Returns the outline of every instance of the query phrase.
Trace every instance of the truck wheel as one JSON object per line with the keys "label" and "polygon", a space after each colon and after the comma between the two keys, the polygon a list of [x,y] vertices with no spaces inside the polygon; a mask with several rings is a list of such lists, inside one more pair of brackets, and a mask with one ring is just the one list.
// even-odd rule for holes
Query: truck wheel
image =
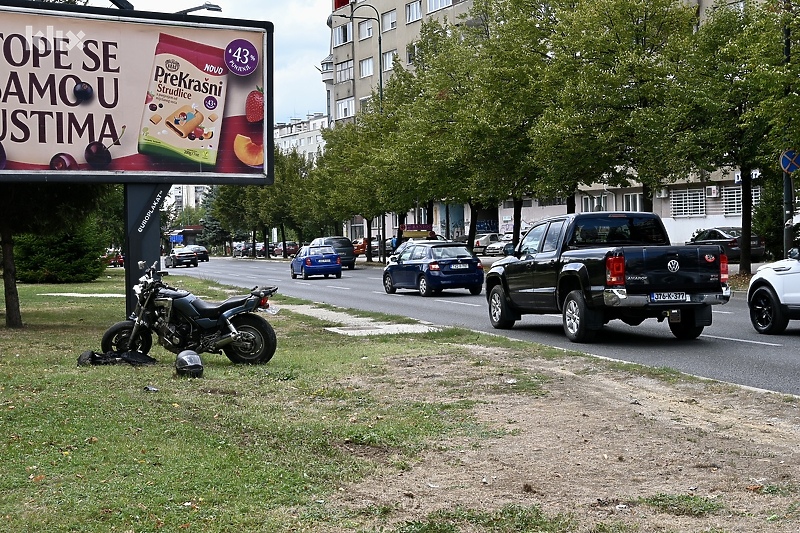
{"label": "truck wheel", "polygon": [[754,328],[758,333],[765,334],[780,334],[787,328],[789,320],[788,316],[782,311],[778,297],[772,289],[766,286],[763,286],[756,289],[749,301],[750,315],[750,319]]}
{"label": "truck wheel", "polygon": [[589,329],[590,315],[595,312],[587,307],[585,300],[581,291],[575,290],[568,294],[564,303],[562,317],[563,328],[568,339],[573,342],[582,343],[591,342],[594,338],[597,330]]}
{"label": "truck wheel", "polygon": [[515,322],[511,315],[502,286],[498,284],[491,289],[489,297],[489,316],[492,326],[496,329],[508,329],[512,328]]}
{"label": "truck wheel", "polygon": [[[694,320],[693,313],[683,313],[681,322],[675,322],[677,323],[670,322],[669,327],[674,336],[678,339],[683,340],[693,340],[699,337],[704,330],[704,326],[694,326]],[[687,320],[688,317],[692,320]]]}

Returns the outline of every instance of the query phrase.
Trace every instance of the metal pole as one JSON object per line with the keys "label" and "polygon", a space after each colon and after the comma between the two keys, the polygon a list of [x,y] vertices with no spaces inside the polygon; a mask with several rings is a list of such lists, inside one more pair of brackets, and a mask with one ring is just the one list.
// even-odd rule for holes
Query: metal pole
{"label": "metal pole", "polygon": [[[793,237],[794,199],[794,193],[791,173],[783,171],[783,209],[784,213],[783,240],[783,257],[787,259],[789,250],[792,248]],[[787,22],[784,26],[784,55],[785,63],[789,66],[791,57],[791,31]],[[791,0],[784,0],[784,9],[789,13],[791,6]],[[790,89],[787,86],[787,95]]]}

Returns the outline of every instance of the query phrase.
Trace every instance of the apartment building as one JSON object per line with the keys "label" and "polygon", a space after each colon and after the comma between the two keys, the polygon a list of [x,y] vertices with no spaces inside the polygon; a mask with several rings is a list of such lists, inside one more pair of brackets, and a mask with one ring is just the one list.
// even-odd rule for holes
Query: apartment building
{"label": "apartment building", "polygon": [[[380,95],[382,87],[392,74],[393,60],[396,55],[404,67],[413,66],[413,50],[407,46],[418,38],[422,21],[430,17],[455,21],[472,7],[472,0],[333,0],[332,12],[327,22],[331,32],[330,55],[322,61],[322,80],[326,88],[331,125],[351,119],[373,95]],[[652,208],[663,218],[673,242],[687,241],[698,228],[741,225],[741,182],[739,173],[718,171],[709,176],[688,176],[679,183],[669,185],[655,194]],[[473,214],[464,206],[436,203],[430,218],[424,209],[413,209],[408,214],[407,223],[418,223],[432,219],[435,232],[445,235],[456,236],[466,232],[470,224],[470,216],[476,216],[478,231],[511,231],[514,221],[513,206],[510,199],[496,207]],[[576,193],[576,210],[583,211],[602,209],[639,211],[643,206],[642,187],[635,184],[626,188],[610,188],[601,183],[582,187]],[[523,229],[540,218],[566,212],[566,198],[541,199],[530,197],[523,200],[521,222]],[[374,234],[380,224],[389,235],[396,231],[398,220],[396,215],[388,214],[385,220],[375,221]],[[714,4],[714,0],[686,0],[697,6],[701,20]],[[355,223],[347,224],[353,237],[366,233]],[[754,206],[760,201],[761,189],[757,185],[753,189]]]}
{"label": "apartment building", "polygon": [[330,120],[327,114],[320,112],[307,115],[304,119],[296,118],[287,123],[277,123],[273,128],[275,146],[286,152],[294,150],[303,155],[309,161],[313,163],[318,155],[324,148],[324,141],[322,137],[322,130],[328,126]]}

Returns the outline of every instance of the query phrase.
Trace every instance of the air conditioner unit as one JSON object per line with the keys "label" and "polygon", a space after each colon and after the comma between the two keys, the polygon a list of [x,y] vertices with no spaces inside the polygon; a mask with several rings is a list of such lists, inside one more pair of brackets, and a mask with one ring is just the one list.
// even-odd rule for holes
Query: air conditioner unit
{"label": "air conditioner unit", "polygon": [[705,191],[706,189],[706,197],[711,198],[717,198],[719,195],[719,190],[718,186],[714,185],[712,186],[706,186]]}
{"label": "air conditioner unit", "polygon": [[657,189],[655,197],[659,199],[664,199],[669,197],[669,190],[665,188],[663,188],[658,190]]}

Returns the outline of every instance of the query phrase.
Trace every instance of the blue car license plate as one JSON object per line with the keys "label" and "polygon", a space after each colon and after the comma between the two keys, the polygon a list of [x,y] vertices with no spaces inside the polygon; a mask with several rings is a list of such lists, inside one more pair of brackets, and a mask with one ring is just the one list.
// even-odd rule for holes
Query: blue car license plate
{"label": "blue car license plate", "polygon": [[330,259],[319,259],[318,262],[321,263],[330,263]]}

